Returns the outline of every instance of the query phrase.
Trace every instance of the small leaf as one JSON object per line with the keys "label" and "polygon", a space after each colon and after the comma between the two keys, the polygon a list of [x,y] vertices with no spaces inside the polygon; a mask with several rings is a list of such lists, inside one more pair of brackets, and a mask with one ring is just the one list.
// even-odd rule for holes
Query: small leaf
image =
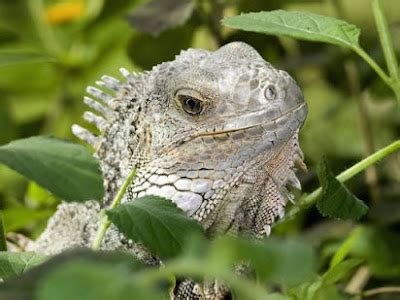
{"label": "small leaf", "polygon": [[343,261],[349,253],[353,247],[354,243],[358,240],[362,232],[362,230],[360,227],[356,227],[348,236],[340,246],[332,258],[330,264],[330,268],[332,268]]}
{"label": "small leaf", "polygon": [[21,49],[0,49],[0,67],[8,65],[26,63],[34,63],[53,62],[56,60],[49,56],[39,52],[33,50]]}
{"label": "small leaf", "polygon": [[102,199],[104,191],[103,192],[102,178],[99,169],[98,163],[86,148],[80,145],[55,138],[38,136],[14,141],[0,147],[0,162],[1,162],[42,186],[61,198],[67,201],[82,201],[92,199]]}
{"label": "small leaf", "polygon": [[287,36],[303,40],[323,42],[349,48],[355,48],[359,47],[358,41],[360,32],[360,29],[353,25],[341,20],[330,17],[307,12],[290,12],[282,10],[274,10],[276,11],[241,14],[240,16],[226,17],[223,20],[223,25],[230,27],[247,31],[252,31],[281,36]]}
{"label": "small leaf", "polygon": [[350,260],[343,261],[332,267],[322,276],[323,284],[330,285],[330,284],[334,284],[348,276],[353,269],[359,265],[360,265],[363,260],[359,259],[348,259]]}
{"label": "small leaf", "polygon": [[164,258],[169,258],[181,253],[185,240],[192,234],[202,234],[202,227],[194,220],[184,215],[183,213],[173,202],[157,196],[146,196],[122,205],[114,209],[107,211],[107,214],[110,219],[126,237],[142,244],[149,249],[152,254]]}
{"label": "small leaf", "polygon": [[322,195],[318,200],[316,205],[321,214],[332,218],[336,218],[344,220],[349,219],[357,220],[367,212],[368,208],[364,203],[350,192],[343,183],[339,182],[328,168],[325,161],[322,160],[317,169],[318,176],[322,187]]}
{"label": "small leaf", "polygon": [[0,252],[0,278],[5,279],[17,276],[21,274],[30,268],[31,268],[42,263],[47,258],[32,252],[22,252],[18,253],[12,252]]}
{"label": "small leaf", "polygon": [[135,11],[128,15],[128,21],[136,28],[140,31],[149,33],[156,35],[168,29],[176,27],[185,23],[187,19],[191,16],[195,6],[195,0],[173,0],[165,1],[153,0],[135,9]]}

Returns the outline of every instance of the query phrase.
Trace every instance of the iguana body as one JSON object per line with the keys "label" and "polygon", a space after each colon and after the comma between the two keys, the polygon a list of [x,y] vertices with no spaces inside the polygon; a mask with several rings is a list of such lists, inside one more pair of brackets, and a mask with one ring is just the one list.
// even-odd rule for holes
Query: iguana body
{"label": "iguana body", "polygon": [[[272,223],[284,214],[284,206],[291,197],[286,188],[288,184],[300,187],[299,181],[294,173],[295,165],[304,167],[301,150],[298,145],[298,130],[306,119],[307,110],[302,94],[295,82],[286,72],[278,70],[269,64],[251,47],[244,43],[236,42],[224,46],[214,52],[192,49],[183,52],[173,61],[160,64],[150,71],[135,75],[123,69],[122,73],[127,81],[123,83],[106,75],[98,85],[112,91],[113,97],[98,89],[90,87],[86,90],[100,102],[85,97],[85,102],[103,116],[86,112],[83,118],[97,126],[101,134],[97,136],[78,126],[73,127],[73,133],[94,147],[102,169],[106,194],[102,205],[106,207],[115,196],[125,178],[134,167],[137,171],[137,177],[124,196],[124,203],[145,195],[158,195],[172,200],[189,216],[199,221],[209,236],[230,231],[236,233],[250,233],[259,237],[270,233]],[[61,204],[45,231],[35,244],[35,250],[47,254],[54,254],[73,246],[90,246],[98,225],[100,205],[93,201],[83,204]],[[124,239],[114,227],[107,234],[102,246],[107,249],[127,248],[149,263],[153,258],[140,247]],[[192,288],[188,283],[182,285],[181,291]]]}

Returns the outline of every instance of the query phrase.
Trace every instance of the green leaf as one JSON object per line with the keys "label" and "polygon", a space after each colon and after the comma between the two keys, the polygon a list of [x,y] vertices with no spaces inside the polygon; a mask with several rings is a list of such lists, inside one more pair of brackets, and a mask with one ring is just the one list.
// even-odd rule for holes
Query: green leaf
{"label": "green leaf", "polygon": [[137,8],[127,17],[129,22],[138,30],[156,35],[168,29],[176,27],[185,23],[187,19],[191,16],[195,6],[195,0],[175,0],[163,1],[153,0]]}
{"label": "green leaf", "polygon": [[364,203],[350,192],[343,183],[339,182],[328,168],[325,160],[322,160],[317,169],[318,176],[322,187],[322,195],[318,200],[316,205],[321,214],[332,218],[336,218],[344,220],[349,219],[357,220],[367,212],[368,208]]}
{"label": "green leaf", "polygon": [[[9,279],[2,283],[0,289],[0,299],[15,300],[19,299],[30,300],[37,299],[34,295],[41,292],[40,286],[46,285],[47,280],[54,278],[53,274],[58,274],[63,271],[65,266],[82,262],[86,265],[96,265],[101,267],[103,271],[107,268],[114,276],[114,270],[121,270],[120,274],[125,274],[143,269],[144,265],[136,260],[131,254],[115,251],[99,251],[93,252],[87,249],[77,249],[70,251],[66,251],[49,259],[43,263],[31,269],[17,277]],[[85,282],[90,284],[92,270],[82,275],[82,278],[77,275],[78,280],[82,279]],[[79,289],[79,282],[71,282],[70,284]],[[109,284],[113,284],[109,273],[105,273],[109,280]],[[47,297],[47,292],[52,293],[51,287],[44,292]],[[68,299],[85,299],[82,297],[72,297]],[[56,283],[60,288],[63,288],[62,283]],[[65,292],[65,297],[74,291]],[[59,294],[59,296],[52,299],[58,299],[63,296]],[[103,292],[103,289],[98,290]]]}
{"label": "green leaf", "polygon": [[38,136],[14,141],[0,147],[0,162],[1,162],[42,186],[61,198],[67,201],[82,201],[92,199],[101,199],[104,192],[102,182],[102,178],[99,169],[98,163],[86,148],[80,145],[55,138]]}
{"label": "green leaf", "polygon": [[302,40],[324,42],[348,48],[359,48],[358,42],[360,29],[353,25],[341,20],[330,17],[307,12],[290,12],[282,10],[274,10],[276,11],[241,14],[240,16],[226,17],[223,20],[223,25],[230,27],[247,31],[252,31],[281,36],[287,36]]}
{"label": "green leaf", "polygon": [[173,257],[181,253],[185,240],[192,234],[202,234],[202,227],[194,220],[184,215],[182,211],[171,201],[157,196],[146,196],[122,205],[106,212],[109,218],[125,236],[135,241],[143,244],[154,255],[164,258],[168,258]]}
{"label": "green leaf", "polygon": [[79,260],[77,259],[66,263],[51,272],[40,281],[37,288],[36,293],[38,300],[51,300],[55,299],[64,300],[76,299],[97,300],[116,300],[129,298],[128,295],[134,295],[134,299],[162,299],[160,294],[153,291],[146,286],[140,285],[136,282],[133,275],[126,266],[120,264],[118,265],[106,264],[102,262]]}
{"label": "green leaf", "polygon": [[5,279],[17,276],[23,273],[30,268],[31,268],[42,263],[47,258],[32,252],[22,252],[18,253],[12,252],[0,252],[0,278]]}
{"label": "green leaf", "polygon": [[360,227],[356,227],[349,235],[342,244],[336,252],[332,258],[330,264],[330,268],[334,267],[338,264],[342,262],[349,253],[351,250],[354,244],[359,238],[360,234],[361,234],[362,230]]}
{"label": "green leaf", "polygon": [[26,63],[33,63],[54,62],[55,59],[45,54],[31,50],[21,49],[0,49],[0,67],[8,65]]}
{"label": "green leaf", "polygon": [[260,241],[244,239],[235,239],[231,237],[222,237],[213,242],[210,252],[210,264],[218,269],[222,269],[228,265],[238,264],[242,261],[249,261],[251,266],[255,269],[260,278],[265,281],[278,283],[291,286],[305,281],[311,277],[315,270],[315,254],[312,247],[308,244],[297,240],[282,240],[271,238]]}
{"label": "green leaf", "polygon": [[343,261],[332,267],[322,276],[323,283],[328,285],[333,284],[334,284],[348,276],[353,269],[359,265],[360,265],[363,260],[359,259],[348,259],[350,260]]}
{"label": "green leaf", "polygon": [[5,232],[3,222],[3,218],[1,210],[0,213],[0,251],[7,251],[7,248],[5,236]]}

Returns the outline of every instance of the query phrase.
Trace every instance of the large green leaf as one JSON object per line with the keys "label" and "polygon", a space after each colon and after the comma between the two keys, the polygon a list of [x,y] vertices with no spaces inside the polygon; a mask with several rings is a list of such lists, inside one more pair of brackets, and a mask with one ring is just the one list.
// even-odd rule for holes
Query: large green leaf
{"label": "large green leaf", "polygon": [[104,192],[103,190],[102,179],[97,162],[85,147],[55,138],[38,136],[14,141],[0,147],[0,162],[15,170],[25,176],[41,185],[56,195],[68,201],[82,201],[90,199],[101,199]]}
{"label": "large green leaf", "polygon": [[201,226],[194,220],[184,215],[183,213],[173,202],[157,196],[145,196],[129,203],[124,204],[114,209],[107,211],[107,214],[110,219],[126,237],[141,243],[149,249],[152,254],[164,258],[169,258],[181,253],[185,240],[192,234],[201,234],[202,230]]}
{"label": "large green leaf", "polygon": [[290,12],[281,10],[267,12],[249,13],[231,17],[225,17],[222,23],[226,26],[242,30],[259,32],[267,34],[288,36],[303,40],[324,42],[334,44],[339,46],[353,48],[358,47],[358,40],[360,32],[359,28],[342,20],[307,12]]}
{"label": "large green leaf", "polygon": [[[0,300],[15,300],[19,299],[30,300],[37,300],[38,296],[50,299],[73,299],[104,299],[97,293],[101,293],[114,297],[120,293],[119,287],[124,288],[133,279],[132,272],[143,269],[143,264],[134,259],[131,254],[114,251],[99,251],[93,252],[87,249],[79,249],[71,251],[67,251],[50,258],[46,261],[22,274],[14,278],[7,279],[4,283],[0,283]],[[110,295],[111,291],[107,290],[114,284],[116,284],[115,295]],[[98,287],[101,286],[107,289],[99,288],[95,291],[92,284],[98,279]],[[76,274],[76,266],[81,266],[79,275]],[[74,297],[78,291],[81,293],[82,297]],[[68,282],[59,281],[60,278],[68,279]],[[96,278],[97,271],[103,272]],[[89,289],[85,291],[81,290],[85,286]],[[125,275],[127,279],[119,282]],[[54,293],[58,290],[59,292],[55,298]],[[26,255],[18,252],[16,255]],[[109,282],[104,282],[107,277]],[[92,298],[85,298],[83,295],[87,296]],[[121,278],[117,275],[120,274]]]}
{"label": "large green leaf", "polygon": [[80,260],[77,259],[66,263],[54,270],[42,279],[37,288],[36,294],[38,300],[51,300],[55,299],[64,300],[76,299],[95,300],[103,300],[138,299],[153,299],[155,300],[162,299],[162,295],[153,291],[147,287],[136,283],[133,275],[126,266],[122,265],[105,264],[104,262],[100,262]]}
{"label": "large green leaf", "polygon": [[347,219],[358,219],[367,212],[368,208],[363,202],[352,194],[343,183],[339,182],[328,168],[325,160],[322,160],[317,169],[318,176],[322,187],[322,195],[318,200],[316,205],[321,214],[328,217],[346,220]]}
{"label": "large green leaf", "polygon": [[22,252],[18,253],[12,252],[0,252],[0,278],[5,279],[17,276],[21,274],[27,270],[43,262],[47,258],[32,252]]}

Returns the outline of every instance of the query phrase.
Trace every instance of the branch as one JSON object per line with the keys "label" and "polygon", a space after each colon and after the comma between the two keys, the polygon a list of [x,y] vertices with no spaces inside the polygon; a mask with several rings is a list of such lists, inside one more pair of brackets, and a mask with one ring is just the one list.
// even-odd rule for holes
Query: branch
{"label": "branch", "polygon": [[390,287],[390,286],[388,287],[383,287],[371,289],[363,292],[360,294],[364,297],[371,297],[379,294],[388,293],[400,293],[400,287],[394,286]]}

